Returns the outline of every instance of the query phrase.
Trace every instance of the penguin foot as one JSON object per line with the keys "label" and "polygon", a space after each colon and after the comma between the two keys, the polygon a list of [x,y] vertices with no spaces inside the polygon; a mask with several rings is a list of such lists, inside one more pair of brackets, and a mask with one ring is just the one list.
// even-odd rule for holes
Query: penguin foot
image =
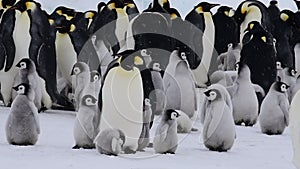
{"label": "penguin foot", "polygon": [[136,151],[129,149],[131,148],[126,147],[124,150],[124,153],[127,154],[135,154],[136,152]]}
{"label": "penguin foot", "polygon": [[79,149],[82,148],[77,145],[76,145],[71,148],[73,149]]}
{"label": "penguin foot", "polygon": [[163,153],[161,154],[175,154],[175,152],[172,152],[168,151]]}
{"label": "penguin foot", "polygon": [[147,147],[149,148],[153,148],[153,143],[149,143]]}
{"label": "penguin foot", "polygon": [[46,107],[42,107],[42,108],[38,110],[38,113],[44,112],[48,109]]}
{"label": "penguin foot", "polygon": [[191,131],[193,132],[197,132],[199,130],[196,128],[192,128]]}

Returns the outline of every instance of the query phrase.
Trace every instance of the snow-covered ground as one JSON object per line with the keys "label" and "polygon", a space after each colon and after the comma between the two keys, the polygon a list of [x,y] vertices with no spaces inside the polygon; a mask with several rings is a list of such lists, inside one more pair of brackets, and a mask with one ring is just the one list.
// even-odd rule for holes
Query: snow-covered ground
{"label": "snow-covered ground", "polygon": [[[233,148],[229,151],[225,153],[212,152],[206,149],[203,144],[200,136],[201,132],[195,132],[187,135],[179,134],[179,136],[182,140],[179,144],[177,151],[175,155],[155,155],[153,149],[149,148],[144,152],[139,152],[133,155],[122,155],[118,157],[112,157],[100,154],[95,150],[73,150],[71,149],[74,144],[73,137],[73,123],[75,118],[74,113],[54,111],[48,111],[39,115],[41,127],[41,134],[37,143],[35,146],[21,147],[7,144],[5,133],[5,125],[9,110],[8,108],[0,107],[0,168],[3,169],[67,169],[99,168],[104,169],[108,168],[137,169],[179,169],[183,168],[194,169],[204,168],[209,169],[295,169],[291,161],[293,152],[288,128],[281,136],[269,136],[261,134],[258,125],[251,127],[236,127],[237,135]],[[195,126],[200,129],[199,122],[196,122]]]}

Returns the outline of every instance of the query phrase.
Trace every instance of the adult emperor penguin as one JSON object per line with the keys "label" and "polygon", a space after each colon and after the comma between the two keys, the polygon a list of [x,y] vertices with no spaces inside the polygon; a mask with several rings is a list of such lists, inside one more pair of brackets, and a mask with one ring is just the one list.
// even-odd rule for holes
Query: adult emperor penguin
{"label": "adult emperor penguin", "polygon": [[95,146],[93,142],[95,138],[98,133],[98,128],[100,119],[100,115],[97,108],[97,100],[94,96],[90,95],[84,95],[82,98],[81,103],[79,107],[78,114],[77,112],[76,116],[73,133],[74,133],[75,145],[72,149],[77,149],[81,148],[88,149],[95,148]]}
{"label": "adult emperor penguin", "polygon": [[265,94],[264,90],[259,86],[254,84],[252,84],[250,77],[251,75],[249,67],[246,64],[240,63],[237,64],[238,76],[236,80],[232,86],[228,87],[227,88],[232,100],[233,110],[233,116],[235,124],[240,125],[243,123],[247,126],[252,126],[256,123],[259,111],[259,107],[258,100],[256,94],[256,92],[260,92],[263,97]]}
{"label": "adult emperor penguin", "polygon": [[37,143],[38,137],[40,133],[40,128],[37,108],[35,106],[33,101],[34,94],[28,83],[22,83],[12,88],[17,91],[18,95],[12,104],[8,118],[6,124],[6,135],[8,143],[14,145],[33,145]]}
{"label": "adult emperor penguin", "polygon": [[265,91],[267,93],[272,83],[276,81],[276,53],[273,41],[273,38],[270,37],[268,32],[264,30],[262,30],[252,34],[252,38],[250,38],[250,41],[244,45],[243,46],[241,52],[241,56],[240,61],[243,63],[248,65],[251,72],[251,81],[256,84],[260,85]]}
{"label": "adult emperor penguin", "polygon": [[96,148],[100,154],[111,155],[116,156],[122,152],[123,146],[125,142],[125,134],[119,129],[106,129],[102,131],[101,131],[95,139],[94,143],[95,141]]}
{"label": "adult emperor penguin", "polygon": [[147,147],[150,141],[150,125],[152,113],[151,102],[150,104],[150,99],[146,98],[144,101],[144,105],[143,122],[143,127],[138,143],[139,143],[138,148],[139,151],[144,151],[143,149]]}
{"label": "adult emperor penguin", "polygon": [[[215,36],[215,26],[213,21],[212,14],[210,10],[219,4],[211,4],[206,2],[202,2],[195,6],[194,8],[185,18],[185,20],[191,23],[191,31],[193,35],[191,36],[192,40],[191,44],[194,44],[195,55],[188,57],[189,62],[194,74],[197,85],[201,87],[206,87],[209,82],[208,76],[216,70],[217,70],[217,63],[216,65],[217,55],[215,50],[214,52]],[[195,30],[196,27],[199,30]]]}
{"label": "adult emperor penguin", "polygon": [[177,123],[176,121],[179,116],[179,113],[176,111],[172,109],[167,109],[163,114],[161,118],[161,120],[158,126],[157,127],[155,134],[153,145],[155,152],[155,153],[168,154],[166,153],[175,154],[177,147],[178,143],[177,128]]}
{"label": "adult emperor penguin", "polygon": [[278,134],[282,134],[285,128],[285,127],[289,125],[289,103],[287,95],[287,90],[289,87],[287,84],[279,81],[273,83],[268,93],[262,103],[260,112],[259,117],[259,123],[261,128],[261,132],[270,135]]}
{"label": "adult emperor penguin", "polygon": [[90,83],[90,71],[89,67],[86,63],[82,62],[78,62],[76,63],[75,63],[72,69],[71,75],[76,75],[76,84],[74,84],[74,90],[75,88],[74,97],[75,105],[76,110],[78,110],[80,103],[81,100],[83,95],[83,91],[86,86]]}
{"label": "adult emperor penguin", "polygon": [[38,110],[40,111],[45,108],[48,109],[51,107],[52,103],[51,99],[46,90],[45,81],[38,75],[36,71],[36,67],[34,63],[31,59],[27,58],[25,58],[20,60],[16,66],[20,69],[18,75],[16,76],[14,84],[16,85],[22,83],[27,83],[29,84],[31,89],[34,93],[34,103]]}
{"label": "adult emperor penguin", "polygon": [[206,97],[205,98],[201,113],[201,120],[203,124],[203,140],[204,144],[209,150],[222,152],[230,149],[233,145],[236,133],[235,132],[235,126],[232,114],[233,108],[230,96],[225,87],[219,84],[214,84],[209,87],[204,93]]}
{"label": "adult emperor penguin", "polygon": [[299,143],[300,137],[300,116],[299,112],[300,106],[299,108],[300,98],[300,91],[298,91],[295,96],[292,102],[289,110],[290,116],[290,129],[292,142],[294,155],[293,160],[294,163],[296,167],[300,168],[300,141]]}
{"label": "adult emperor penguin", "polygon": [[[4,103],[6,106],[10,104],[11,96],[11,90],[13,86],[13,80],[17,73],[18,73],[17,69],[12,68],[13,65],[16,65],[19,60],[24,57],[29,57],[29,51],[31,40],[30,29],[31,21],[29,16],[26,10],[26,6],[20,6],[16,4],[14,7],[10,8],[6,11],[2,17],[0,29],[0,38],[2,42],[5,52],[2,52],[3,56],[0,56],[0,58],[6,58],[5,63],[5,67],[3,63],[0,73],[1,93],[3,97]],[[22,4],[25,2],[18,2],[18,3]]]}
{"label": "adult emperor penguin", "polygon": [[197,105],[196,92],[193,74],[190,69],[186,60],[186,56],[185,52],[184,52],[179,49],[173,51],[170,57],[169,65],[168,65],[163,78],[165,92],[167,101],[166,105],[166,109],[171,109],[180,110],[186,113],[190,117],[188,118],[193,118],[195,114],[195,110],[197,109]]}
{"label": "adult emperor penguin", "polygon": [[233,17],[234,15],[234,11],[231,7],[225,6],[221,6],[213,16],[213,18],[215,26],[215,48],[219,55],[222,53],[226,52],[228,48],[228,44],[232,44],[234,48],[239,42],[239,30],[238,25]]}
{"label": "adult emperor penguin", "polygon": [[101,114],[101,120],[99,128],[100,132],[108,128],[114,128],[122,130],[124,132],[126,139],[123,147],[126,154],[131,153],[135,153],[138,147],[138,140],[142,131],[143,123],[143,102],[144,96],[143,87],[143,83],[141,75],[139,69],[134,66],[144,64],[141,58],[137,56],[132,55],[133,51],[124,51],[118,60],[113,62],[110,67],[107,71],[104,77],[99,96],[99,107]]}

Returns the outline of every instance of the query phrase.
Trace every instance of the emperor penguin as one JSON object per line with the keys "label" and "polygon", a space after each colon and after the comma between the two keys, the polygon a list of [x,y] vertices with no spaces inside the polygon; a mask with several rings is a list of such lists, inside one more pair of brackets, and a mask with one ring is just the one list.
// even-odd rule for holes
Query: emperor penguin
{"label": "emperor penguin", "polygon": [[250,77],[251,75],[249,67],[245,64],[239,62],[237,65],[238,75],[236,80],[232,86],[227,87],[227,89],[230,95],[232,100],[233,110],[233,116],[235,124],[240,125],[244,123],[245,126],[253,126],[256,122],[258,117],[259,109],[258,98],[257,100],[256,92],[261,93],[262,96],[266,95],[265,94],[264,90],[258,85],[252,83]]}
{"label": "emperor penguin", "polygon": [[100,119],[100,115],[97,108],[97,100],[94,96],[90,95],[84,95],[82,98],[81,103],[79,107],[78,112],[76,115],[76,119],[75,120],[73,134],[74,132],[75,145],[72,149],[80,149],[78,148],[90,149],[95,148],[95,146],[93,142],[95,138],[98,133],[98,128]]}
{"label": "emperor penguin", "polygon": [[189,118],[193,118],[195,114],[195,111],[197,108],[196,92],[194,78],[192,73],[186,60],[186,55],[184,51],[178,50],[174,50],[170,57],[169,65],[168,65],[163,78],[164,88],[167,100],[166,105],[166,109],[172,109],[181,110],[187,114]]}
{"label": "emperor penguin", "polygon": [[[3,14],[0,27],[0,38],[2,42],[3,46],[5,52],[2,52],[3,56],[0,56],[0,58],[6,58],[4,66],[2,63],[2,67],[0,73],[1,93],[3,97],[4,103],[7,107],[11,102],[12,95],[11,95],[14,79],[19,70],[13,68],[21,58],[25,57],[29,58],[29,51],[31,40],[30,30],[31,22],[28,12],[26,10],[26,6],[21,6],[16,4],[10,8]],[[20,4],[24,4],[23,2],[19,2]]]}
{"label": "emperor penguin", "polygon": [[262,103],[260,112],[259,117],[259,122],[261,129],[262,133],[270,135],[278,134],[282,134],[285,128],[285,127],[289,125],[289,103],[288,98],[286,94],[289,87],[287,84],[279,81],[273,83],[268,93],[264,99]]}
{"label": "emperor penguin", "polygon": [[194,8],[185,18],[185,20],[191,23],[191,31],[193,35],[191,37],[192,42],[190,43],[194,45],[195,54],[188,57],[191,67],[195,77],[196,83],[199,87],[206,87],[209,82],[208,76],[216,70],[217,70],[217,66],[216,62],[217,58],[217,54],[214,49],[215,39],[215,27],[211,12],[210,10],[214,7],[220,4],[211,4],[206,2],[202,2],[195,6]]}
{"label": "emperor penguin", "polygon": [[143,122],[143,128],[139,139],[138,142],[139,143],[138,148],[137,150],[141,151],[145,151],[143,149],[147,147],[150,141],[150,125],[152,113],[151,102],[150,104],[150,99],[146,98],[144,101],[144,105]]}
{"label": "emperor penguin", "polygon": [[[297,91],[297,80],[295,76],[296,76],[297,71],[292,68],[286,67],[277,70],[277,75],[280,80],[281,81],[285,83],[289,86],[286,93],[288,97],[289,103],[291,103],[293,97]],[[281,62],[277,62],[278,64]]]}
{"label": "emperor penguin", "polygon": [[155,153],[166,154],[168,153],[173,154],[176,152],[178,143],[177,127],[177,123],[176,121],[179,116],[178,112],[172,109],[167,109],[163,114],[161,118],[161,120],[156,130],[154,139],[153,144],[154,149]]}
{"label": "emperor penguin", "polygon": [[45,108],[48,109],[51,107],[52,103],[51,97],[49,95],[46,90],[46,86],[45,82],[38,74],[36,70],[36,67],[34,63],[31,59],[27,58],[23,58],[17,63],[16,67],[19,68],[19,74],[15,77],[15,81],[14,84],[16,85],[22,83],[27,83],[31,86],[30,87],[34,93],[34,103],[37,108],[39,111]]}
{"label": "emperor penguin", "polygon": [[219,84],[213,84],[204,92],[205,96],[204,103],[201,113],[201,121],[203,125],[203,140],[204,144],[209,150],[222,152],[230,149],[233,145],[235,138],[236,134],[235,129],[235,124],[233,118],[233,108],[230,96],[225,87]]}
{"label": "emperor penguin", "polygon": [[226,71],[231,71],[235,70],[235,64],[239,62],[240,58],[241,46],[239,45],[238,44],[235,48],[231,42],[228,46],[227,52],[223,53],[218,56],[217,61],[219,64],[218,68],[221,70]]}
{"label": "emperor penguin", "polygon": [[109,68],[104,76],[98,100],[99,109],[101,113],[101,120],[99,128],[100,132],[108,128],[114,128],[122,130],[124,132],[126,139],[123,148],[126,154],[135,153],[138,147],[138,140],[142,131],[143,125],[143,100],[144,98],[143,83],[140,71],[136,66],[144,64],[142,59],[140,57],[132,55],[132,51],[127,51],[121,53],[119,59],[113,62]]}
{"label": "emperor penguin", "polygon": [[100,132],[97,136],[94,141],[96,146],[96,148],[100,154],[111,155],[116,156],[122,152],[123,146],[125,142],[125,134],[120,129],[116,129],[112,128],[110,129],[106,129]]}
{"label": "emperor penguin", "polygon": [[7,120],[6,125],[6,135],[8,143],[14,145],[35,145],[38,140],[38,136],[40,133],[40,127],[38,115],[38,111],[33,102],[34,94],[28,83],[22,83],[12,88],[17,91],[18,95],[13,102],[10,109],[10,113]]}
{"label": "emperor penguin", "polygon": [[82,62],[79,62],[75,63],[72,69],[71,75],[76,75],[76,83],[74,86],[75,90],[74,94],[74,98],[76,110],[78,110],[80,103],[80,102],[82,98],[82,92],[86,86],[90,83],[90,71],[89,67],[86,63]]}
{"label": "emperor penguin", "polygon": [[[192,130],[193,125],[193,121],[191,120],[187,114],[182,111],[178,110],[175,110],[179,113],[179,117],[177,119],[177,132],[180,133],[190,133]],[[194,132],[194,129],[193,130]]]}
{"label": "emperor penguin", "polygon": [[290,118],[290,130],[293,148],[294,155],[293,157],[293,161],[296,167],[299,168],[300,168],[300,115],[299,111],[300,107],[299,108],[300,98],[300,91],[298,91],[293,99],[289,110]]}
{"label": "emperor penguin", "polygon": [[225,6],[221,6],[213,16],[213,18],[215,26],[215,32],[216,30],[215,37],[215,48],[219,55],[227,51],[228,47],[227,48],[228,44],[232,44],[233,49],[234,48],[238,45],[239,41],[239,30],[238,25],[233,16],[234,16],[235,12],[231,7]]}
{"label": "emperor penguin", "polygon": [[90,72],[90,81],[94,87],[95,95],[99,95],[99,94],[101,87],[101,75],[98,71],[94,70]]}

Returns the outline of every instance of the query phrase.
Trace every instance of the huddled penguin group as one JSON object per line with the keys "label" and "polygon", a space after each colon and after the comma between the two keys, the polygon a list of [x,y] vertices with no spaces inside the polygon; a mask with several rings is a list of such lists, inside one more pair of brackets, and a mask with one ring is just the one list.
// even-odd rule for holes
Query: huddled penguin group
{"label": "huddled penguin group", "polygon": [[[10,144],[23,145],[32,145],[36,143],[40,132],[38,112],[52,108],[59,108],[76,111],[76,118],[74,124],[74,149],[84,148],[89,149],[96,148],[99,153],[108,155],[133,154],[137,151],[145,151],[153,140],[153,148],[155,153],[175,153],[178,146],[178,133],[188,133],[197,131],[193,126],[197,121],[199,111],[202,124],[202,137],[205,147],[213,151],[228,151],[233,147],[236,136],[235,125],[252,126],[259,122],[261,132],[270,135],[282,134],[290,122],[294,127],[300,123],[296,111],[300,86],[299,70],[300,22],[298,18],[299,12],[294,12],[286,9],[281,11],[276,0],[272,0],[268,6],[256,0],[247,0],[240,3],[236,10],[229,6],[207,2],[200,2],[184,17],[166,0],[155,0],[141,13],[133,0],[111,0],[106,3],[99,2],[97,11],[80,12],[60,5],[49,15],[38,2],[31,0],[20,0],[12,1],[2,0],[0,4],[1,11],[0,34],[0,79],[1,93],[4,104],[11,107],[10,114],[6,125],[7,139]],[[295,151],[299,149],[299,131],[292,126],[292,134]],[[152,140],[149,130],[156,130]],[[158,126],[152,122],[160,118]],[[216,13],[211,12],[213,8],[218,8]],[[300,2],[294,0],[299,7]],[[300,157],[295,152],[295,158]]]}

